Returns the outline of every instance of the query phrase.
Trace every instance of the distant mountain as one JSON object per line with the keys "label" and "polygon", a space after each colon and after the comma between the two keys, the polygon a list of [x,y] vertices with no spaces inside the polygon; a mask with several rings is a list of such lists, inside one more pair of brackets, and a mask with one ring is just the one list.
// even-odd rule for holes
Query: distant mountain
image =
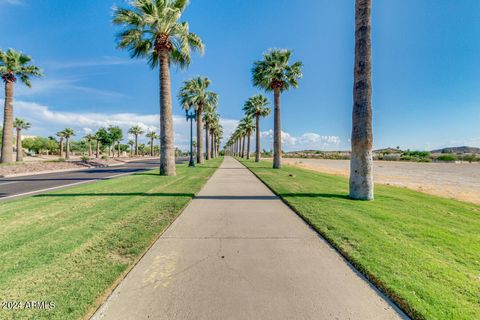
{"label": "distant mountain", "polygon": [[462,147],[448,147],[430,151],[433,153],[448,153],[461,154],[465,153],[474,154],[480,154],[480,148],[464,146],[460,146]]}

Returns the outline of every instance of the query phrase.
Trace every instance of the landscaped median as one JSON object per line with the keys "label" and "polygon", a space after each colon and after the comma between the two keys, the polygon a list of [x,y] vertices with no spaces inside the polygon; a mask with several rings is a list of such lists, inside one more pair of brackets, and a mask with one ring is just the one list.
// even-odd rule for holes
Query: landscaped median
{"label": "landscaped median", "polygon": [[178,164],[176,177],[161,177],[156,170],[109,180],[102,181],[18,200],[0,203],[0,300],[2,304],[0,319],[77,319],[88,316],[144,252],[172,222],[201,188],[222,162],[222,158],[218,158],[192,168]]}
{"label": "landscaped median", "polygon": [[353,201],[348,198],[348,180],[341,177],[329,175],[285,165],[281,170],[272,169],[270,161],[257,163],[239,159],[244,164],[346,257],[364,274],[415,319],[480,319],[480,206],[425,194],[406,189],[381,185],[377,185],[374,202]]}

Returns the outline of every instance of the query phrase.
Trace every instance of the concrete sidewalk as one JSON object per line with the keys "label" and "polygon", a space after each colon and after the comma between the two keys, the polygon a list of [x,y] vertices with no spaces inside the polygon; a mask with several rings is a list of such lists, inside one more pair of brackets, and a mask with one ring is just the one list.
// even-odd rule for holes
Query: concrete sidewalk
{"label": "concrete sidewalk", "polygon": [[399,319],[407,317],[390,303],[367,282],[337,253],[253,175],[236,160],[227,157],[222,165],[183,213],[137,264],[98,311],[91,319],[220,319],[373,319]]}

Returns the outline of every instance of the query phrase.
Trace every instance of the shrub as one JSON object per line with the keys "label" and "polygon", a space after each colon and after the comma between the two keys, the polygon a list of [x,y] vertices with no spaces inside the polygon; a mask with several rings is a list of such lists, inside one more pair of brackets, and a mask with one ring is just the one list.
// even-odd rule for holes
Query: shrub
{"label": "shrub", "polygon": [[437,160],[440,161],[452,162],[457,160],[457,156],[454,154],[443,154],[438,157]]}
{"label": "shrub", "polygon": [[84,155],[82,155],[81,160],[83,162],[88,162],[90,159],[88,156]]}

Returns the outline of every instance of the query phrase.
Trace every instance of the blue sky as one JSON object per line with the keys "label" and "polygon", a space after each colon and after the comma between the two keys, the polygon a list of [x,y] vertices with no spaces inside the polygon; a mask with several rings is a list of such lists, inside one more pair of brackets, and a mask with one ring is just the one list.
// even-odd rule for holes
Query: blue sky
{"label": "blue sky", "polygon": [[[351,122],[354,31],[354,0],[192,0],[184,16],[193,31],[200,35],[206,45],[205,56],[194,56],[192,65],[185,71],[172,70],[172,91],[175,96],[182,81],[196,75],[204,75],[212,78],[212,88],[220,94],[219,113],[228,132],[242,115],[243,101],[260,91],[252,87],[250,71],[253,61],[261,58],[262,52],[271,47],[294,49],[293,59],[304,62],[304,77],[300,82],[300,88],[282,95],[282,124],[284,132],[284,149],[291,150],[308,148],[327,149],[348,149]],[[372,30],[373,44],[373,94],[375,147],[397,146],[414,149],[430,149],[443,146],[460,145],[480,146],[480,0],[383,0],[373,2]],[[115,49],[115,28],[111,23],[112,5],[125,5],[123,0],[87,0],[83,1],[51,0],[0,0],[0,48],[16,48],[32,56],[36,64],[44,69],[46,77],[34,82],[34,88],[29,90],[19,85],[16,92],[15,114],[26,118],[35,124],[29,133],[47,135],[68,126],[77,129],[79,136],[102,125],[113,123],[126,127],[136,122],[152,129],[157,126],[158,102],[158,71],[151,71],[144,62],[130,60],[127,53]],[[174,98],[175,129],[177,145],[185,147],[188,132],[182,111]],[[273,120],[272,116],[262,122],[264,146],[268,148]]]}

